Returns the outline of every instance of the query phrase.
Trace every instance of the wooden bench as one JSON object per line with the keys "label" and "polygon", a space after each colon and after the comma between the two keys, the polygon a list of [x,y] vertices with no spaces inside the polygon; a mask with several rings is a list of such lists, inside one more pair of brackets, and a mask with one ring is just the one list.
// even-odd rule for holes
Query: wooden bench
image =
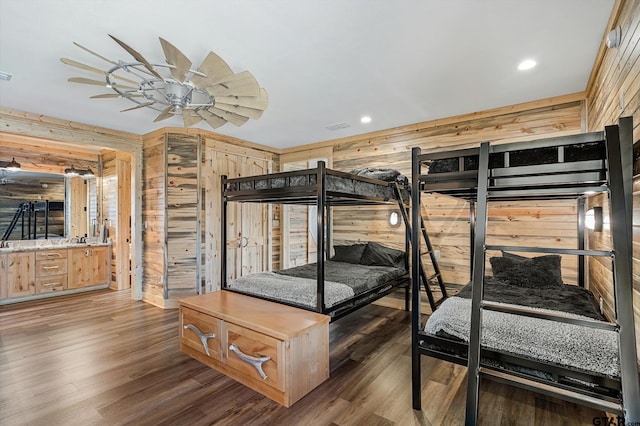
{"label": "wooden bench", "polygon": [[329,377],[329,316],[319,314],[226,291],[219,291],[180,300],[180,348],[182,352],[287,407],[299,400]]}

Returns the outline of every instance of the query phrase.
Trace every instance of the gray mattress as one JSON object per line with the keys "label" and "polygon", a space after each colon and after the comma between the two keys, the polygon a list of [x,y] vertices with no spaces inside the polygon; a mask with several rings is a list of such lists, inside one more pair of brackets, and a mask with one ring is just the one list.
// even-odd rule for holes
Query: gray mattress
{"label": "gray mattress", "polygon": [[[229,283],[229,288],[255,295],[307,307],[316,308],[317,279],[316,278],[317,264],[314,263],[274,272],[263,272],[242,277]],[[406,270],[384,266],[371,266],[332,261],[325,261],[325,307],[331,307],[345,301],[396,278],[406,275]]]}
{"label": "gray mattress", "polygon": [[[483,326],[482,345],[488,348],[517,356],[573,369],[577,371],[593,373],[615,378],[619,377],[619,357],[617,351],[617,333],[607,330],[594,329],[582,326],[486,310],[483,314]],[[589,291],[575,286],[566,285],[558,289],[534,289],[510,286],[494,279],[485,285],[485,299],[502,302],[508,305],[528,306],[546,312],[562,312],[578,318],[603,319],[596,307],[592,296]],[[468,342],[469,338],[471,302],[470,297],[470,285],[457,296],[448,299],[429,317],[424,330],[429,334],[457,339]]]}

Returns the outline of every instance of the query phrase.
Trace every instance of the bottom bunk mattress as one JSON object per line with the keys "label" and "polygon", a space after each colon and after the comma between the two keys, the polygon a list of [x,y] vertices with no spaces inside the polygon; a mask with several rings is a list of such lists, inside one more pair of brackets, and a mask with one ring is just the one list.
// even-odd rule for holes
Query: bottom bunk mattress
{"label": "bottom bunk mattress", "polygon": [[[597,329],[584,326],[493,311],[484,310],[482,321],[482,346],[500,352],[590,374],[596,374],[611,378],[619,378],[620,374],[617,333],[611,330]],[[551,289],[538,289],[512,286],[493,278],[486,278],[484,299],[512,306],[525,306],[549,313],[560,313],[577,318],[604,320],[603,316],[599,313],[592,294],[586,289],[569,285]],[[469,342],[469,337],[471,310],[471,285],[467,285],[457,296],[447,299],[430,317],[425,326],[425,333],[431,335]]]}
{"label": "bottom bunk mattress", "polygon": [[[228,283],[228,288],[250,294],[314,309],[317,305],[317,264],[313,263],[274,272],[263,272],[242,277]],[[387,266],[376,266],[334,261],[325,261],[325,286],[324,301],[327,308],[337,305],[383,285],[388,282],[406,274],[406,269]]]}

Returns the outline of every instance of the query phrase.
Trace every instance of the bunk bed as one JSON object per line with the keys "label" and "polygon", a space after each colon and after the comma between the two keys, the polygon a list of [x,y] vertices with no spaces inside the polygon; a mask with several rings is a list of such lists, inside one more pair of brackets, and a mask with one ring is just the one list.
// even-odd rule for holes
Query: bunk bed
{"label": "bunk bed", "polygon": [[335,320],[400,288],[404,288],[406,310],[409,304],[408,251],[409,231],[405,232],[405,250],[397,250],[372,242],[335,247],[335,256],[329,258],[323,254],[332,252],[331,223],[332,208],[337,206],[394,205],[406,213],[409,199],[406,177],[387,169],[363,169],[349,173],[328,169],[321,160],[315,168],[256,176],[233,178],[222,177],[222,242],[227,240],[227,207],[230,202],[304,205],[317,207],[317,263],[271,272],[262,272],[245,276],[232,281],[227,281],[227,248],[223,243],[221,261],[222,289],[236,292],[329,315]]}
{"label": "bunk bed", "polygon": [[[624,416],[629,421],[640,421],[640,399],[632,301],[631,242],[631,170],[632,122],[626,117],[616,126],[607,126],[605,131],[525,142],[495,145],[483,142],[479,148],[424,154],[416,147],[412,153],[412,224],[420,221],[421,193],[440,193],[464,199],[470,203],[472,281],[456,296],[445,300],[424,325],[421,316],[417,265],[412,264],[412,388],[414,409],[421,408],[420,381],[421,356],[433,357],[468,366],[466,424],[476,424],[478,419],[479,380],[482,376]],[[577,199],[578,248],[500,246],[487,244],[487,204],[493,201]],[[609,322],[600,314],[592,293],[584,288],[584,259],[589,256],[603,256],[612,258],[617,322]],[[585,197],[595,192],[608,192],[611,208],[611,231],[614,250],[589,250],[584,248]],[[579,287],[562,283],[559,255],[577,255],[579,262]],[[411,238],[412,258],[419,259],[421,254],[418,231],[414,228]],[[503,254],[489,258],[494,276],[485,273],[487,251]]]}

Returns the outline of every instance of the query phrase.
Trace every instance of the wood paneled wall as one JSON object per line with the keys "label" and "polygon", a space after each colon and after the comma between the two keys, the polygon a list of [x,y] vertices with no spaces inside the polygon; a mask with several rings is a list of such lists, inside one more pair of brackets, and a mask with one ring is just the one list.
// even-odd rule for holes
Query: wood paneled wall
{"label": "wood paneled wall", "polygon": [[[600,130],[606,125],[615,124],[620,117],[632,116],[634,125],[634,142],[640,145],[640,1],[634,0],[619,1],[617,11],[612,16],[609,27],[621,26],[621,42],[619,47],[605,50],[599,67],[592,72],[587,102],[587,121],[589,129]],[[640,355],[640,177],[636,176],[634,180],[633,211],[633,245],[634,307],[637,349]],[[589,269],[589,280],[591,289],[598,297],[602,297],[606,315],[613,319],[614,314],[614,302],[610,259],[595,258],[590,260]],[[590,248],[607,250],[611,248],[611,236],[607,227],[601,233],[589,232],[588,243]],[[590,200],[590,206],[603,205],[604,214],[608,213],[608,203],[604,197],[600,196]]]}

